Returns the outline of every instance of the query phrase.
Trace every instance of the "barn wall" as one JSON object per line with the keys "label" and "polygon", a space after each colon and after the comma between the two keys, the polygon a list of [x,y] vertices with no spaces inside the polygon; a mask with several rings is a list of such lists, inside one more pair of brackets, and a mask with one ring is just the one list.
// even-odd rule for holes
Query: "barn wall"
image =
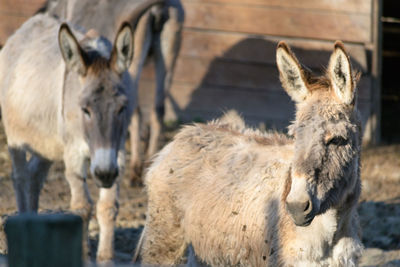
{"label": "barn wall", "polygon": [[[362,113],[366,141],[372,140],[374,131],[369,122],[372,110],[371,105],[372,80],[371,75],[371,56],[373,52],[373,0],[336,0],[331,1],[311,0],[300,1],[296,0],[182,0],[185,11],[185,23],[181,52],[177,63],[167,111],[167,119],[179,119],[185,122],[193,120],[208,120],[220,115],[225,110],[234,108],[243,114],[246,120],[254,125],[265,124],[267,128],[285,129],[288,124],[294,117],[294,105],[281,87],[275,61],[275,51],[277,42],[284,39],[291,46],[299,59],[303,64],[316,71],[327,65],[335,40],[343,40],[350,54],[354,67],[363,73],[359,88],[359,107]],[[150,94],[154,76],[151,63],[144,71],[141,83],[141,95],[146,98]]]}
{"label": "barn wall", "polygon": [[4,45],[5,42],[10,35],[18,28],[30,17],[38,11],[46,1],[44,0],[0,0],[0,46]]}
{"label": "barn wall", "polygon": [[[174,78],[167,105],[166,119],[187,122],[193,120],[208,120],[221,115],[224,110],[233,108],[241,112],[249,123],[255,125],[263,124],[268,128],[285,129],[294,116],[294,105],[281,87],[275,62],[275,50],[277,42],[284,39],[291,46],[301,62],[313,70],[317,71],[327,64],[335,40],[343,40],[352,58],[353,66],[363,73],[359,88],[359,104],[362,114],[365,132],[364,137],[366,142],[379,140],[379,94],[379,67],[373,60],[379,53],[377,42],[379,35],[375,26],[377,10],[375,3],[380,0],[284,0],[181,0],[186,13],[181,52],[176,67]],[[44,0],[0,0],[0,45],[4,44],[8,36],[43,5]],[[152,102],[154,87],[153,64],[148,64],[144,70],[140,84],[140,97],[147,102]],[[372,80],[371,72],[378,79]]]}

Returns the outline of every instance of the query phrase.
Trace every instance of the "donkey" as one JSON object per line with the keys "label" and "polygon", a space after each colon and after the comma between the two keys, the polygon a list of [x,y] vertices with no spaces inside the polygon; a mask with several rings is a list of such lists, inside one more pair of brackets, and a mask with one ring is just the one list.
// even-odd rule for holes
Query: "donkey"
{"label": "donkey", "polygon": [[359,115],[357,109],[355,88],[357,77],[352,71],[349,59],[341,42],[336,41],[326,74],[320,77],[314,76],[300,65],[287,45],[282,41],[277,48],[277,62],[283,87],[296,104],[296,119],[289,127],[290,137],[275,132],[264,133],[219,122],[186,126],[155,158],[145,179],[149,202],[146,222],[138,249],[144,264],[174,265],[180,262],[188,244],[192,246],[199,261],[214,266],[356,266],[363,248],[360,239],[360,230],[356,208],[360,193],[360,154],[361,136]]}
{"label": "donkey", "polygon": [[[71,210],[82,216],[86,233],[92,210],[92,203],[86,184],[86,178],[90,159],[90,172],[100,189],[100,194],[97,206],[97,217],[100,227],[100,238],[97,255],[99,261],[112,259],[113,255],[113,247],[114,225],[117,212],[118,177],[122,176],[124,167],[124,143],[131,116],[136,106],[135,91],[128,70],[133,58],[133,31],[129,23],[123,23],[116,36],[114,44],[90,31],[85,35],[78,31],[73,32],[69,26],[46,14],[38,14],[27,21],[7,41],[0,54],[0,101],[7,140],[12,163],[12,177],[19,212],[37,212],[40,191],[52,162],[56,160],[63,160],[65,164],[65,174],[71,189]],[[136,20],[154,4],[150,2],[136,13]]]}
{"label": "donkey", "polygon": [[86,28],[92,28],[109,39],[113,37],[119,26],[121,21],[127,21],[132,23],[136,12],[141,9],[141,5],[147,5],[149,1],[157,4],[142,16],[136,29],[134,44],[134,59],[129,71],[137,88],[144,61],[151,56],[155,63],[156,85],[154,104],[150,107],[149,122],[149,138],[146,151],[142,151],[140,144],[140,128],[144,126],[144,104],[140,103],[133,115],[130,129],[130,136],[131,154],[129,168],[129,173],[131,184],[141,184],[141,177],[144,161],[157,152],[163,127],[163,121],[165,110],[165,99],[171,85],[173,72],[181,41],[181,35],[184,17],[184,13],[180,0],[122,0],[104,1],[82,0],[77,1],[65,0],[49,0],[46,9],[48,13],[53,14]]}

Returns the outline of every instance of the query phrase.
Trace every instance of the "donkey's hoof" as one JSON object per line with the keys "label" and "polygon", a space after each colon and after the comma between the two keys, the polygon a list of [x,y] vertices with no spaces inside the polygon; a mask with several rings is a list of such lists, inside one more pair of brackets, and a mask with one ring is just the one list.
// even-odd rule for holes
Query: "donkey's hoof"
{"label": "donkey's hoof", "polygon": [[114,267],[115,265],[113,261],[109,260],[104,260],[97,258],[96,262],[96,266],[101,267]]}
{"label": "donkey's hoof", "polygon": [[97,267],[98,266],[110,267],[115,265],[114,264],[112,260],[114,256],[112,250],[105,250],[101,251],[98,251],[96,258]]}
{"label": "donkey's hoof", "polygon": [[129,179],[131,188],[132,187],[141,187],[143,186],[143,182],[141,177],[142,171],[142,167],[137,165],[130,168]]}

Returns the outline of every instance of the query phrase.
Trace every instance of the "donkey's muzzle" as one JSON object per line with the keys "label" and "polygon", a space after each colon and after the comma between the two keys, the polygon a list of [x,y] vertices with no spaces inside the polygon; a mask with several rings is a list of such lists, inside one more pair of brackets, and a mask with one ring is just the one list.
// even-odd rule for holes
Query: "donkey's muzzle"
{"label": "donkey's muzzle", "polygon": [[287,202],[286,204],[287,210],[291,216],[296,226],[307,226],[311,223],[315,216],[315,212],[313,210],[313,205],[311,200],[306,200],[308,201],[300,202]]}
{"label": "donkey's muzzle", "polygon": [[99,187],[108,188],[112,187],[119,173],[118,168],[112,168],[105,170],[100,169],[102,168],[96,167],[94,171],[94,174],[96,182]]}

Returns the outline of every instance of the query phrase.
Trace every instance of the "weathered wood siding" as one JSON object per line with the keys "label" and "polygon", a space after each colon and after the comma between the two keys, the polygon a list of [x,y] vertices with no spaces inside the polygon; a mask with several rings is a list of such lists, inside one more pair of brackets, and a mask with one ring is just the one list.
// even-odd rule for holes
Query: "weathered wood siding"
{"label": "weathered wood siding", "polygon": [[45,0],[0,0],[0,47],[4,44],[8,37],[18,28],[30,17],[39,9],[40,9],[45,2]]}
{"label": "weathered wood siding", "polygon": [[[343,40],[351,56],[354,67],[360,70],[363,74],[359,87],[359,105],[362,113],[365,132],[364,136],[366,141],[379,140],[380,93],[379,86],[379,61],[373,59],[379,58],[379,27],[376,27],[378,10],[375,3],[380,0],[205,0],[182,0],[185,10],[185,24],[181,52],[176,67],[173,84],[168,98],[166,120],[180,119],[185,122],[193,120],[207,120],[220,115],[225,110],[234,108],[244,115],[245,119],[253,125],[265,124],[269,128],[284,129],[294,117],[294,105],[281,87],[275,62],[275,49],[278,41],[285,40],[289,43],[302,63],[314,70],[319,70],[327,64],[335,40]],[[4,44],[6,38],[28,18],[36,12],[45,1],[41,0],[0,0],[0,45]],[[154,94],[154,76],[152,64],[147,64],[141,80],[140,97],[147,102],[151,102]],[[372,79],[373,74],[377,79]]]}
{"label": "weathered wood siding", "polygon": [[[353,60],[353,66],[363,73],[359,88],[359,104],[362,114],[365,132],[365,140],[370,140],[374,130],[368,123],[372,113],[371,102],[372,83],[371,76],[371,60],[374,46],[373,39],[373,0],[285,0],[182,0],[185,10],[185,25],[180,56],[177,63],[167,111],[167,119],[179,119],[185,121],[202,119],[206,120],[217,117],[225,110],[233,108],[242,113],[247,121],[255,125],[263,123],[269,128],[284,129],[294,117],[294,105],[281,87],[275,61],[275,51],[277,42],[284,39],[291,46],[302,63],[312,69],[317,71],[327,65],[335,40],[343,40]],[[141,97],[150,98],[154,76],[151,64],[146,67],[141,83]]]}

